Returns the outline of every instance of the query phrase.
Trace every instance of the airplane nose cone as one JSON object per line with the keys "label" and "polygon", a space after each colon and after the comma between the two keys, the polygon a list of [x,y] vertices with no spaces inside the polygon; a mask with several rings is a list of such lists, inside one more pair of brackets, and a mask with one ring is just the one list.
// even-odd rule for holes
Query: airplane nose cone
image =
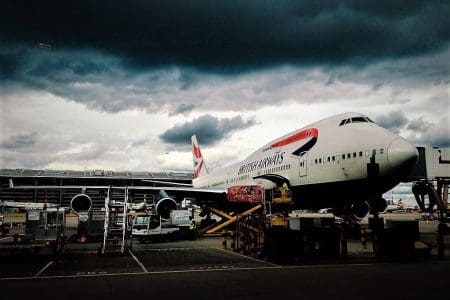
{"label": "airplane nose cone", "polygon": [[387,150],[388,161],[392,168],[412,169],[416,164],[418,160],[419,155],[417,149],[407,141],[401,138],[396,138],[398,139],[393,140],[389,146]]}

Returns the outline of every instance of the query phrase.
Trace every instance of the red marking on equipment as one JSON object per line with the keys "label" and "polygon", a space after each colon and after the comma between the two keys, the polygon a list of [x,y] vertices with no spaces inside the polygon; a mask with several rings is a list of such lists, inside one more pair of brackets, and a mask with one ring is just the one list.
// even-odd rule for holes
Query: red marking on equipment
{"label": "red marking on equipment", "polygon": [[200,148],[195,146],[195,144],[192,144],[194,156],[197,158],[201,158],[202,155],[201,154]]}
{"label": "red marking on equipment", "polygon": [[273,147],[279,147],[284,146],[303,139],[313,137],[317,138],[318,136],[318,130],[315,128],[310,128],[312,129],[308,129],[298,132],[271,145]]}

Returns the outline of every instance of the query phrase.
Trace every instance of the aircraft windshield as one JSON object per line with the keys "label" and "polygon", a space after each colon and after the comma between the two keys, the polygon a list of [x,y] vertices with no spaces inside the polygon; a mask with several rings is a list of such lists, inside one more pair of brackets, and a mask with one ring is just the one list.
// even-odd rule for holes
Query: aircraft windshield
{"label": "aircraft windshield", "polygon": [[341,126],[352,123],[374,123],[370,118],[361,116],[359,117],[354,117],[346,119],[344,119],[340,122],[339,126]]}

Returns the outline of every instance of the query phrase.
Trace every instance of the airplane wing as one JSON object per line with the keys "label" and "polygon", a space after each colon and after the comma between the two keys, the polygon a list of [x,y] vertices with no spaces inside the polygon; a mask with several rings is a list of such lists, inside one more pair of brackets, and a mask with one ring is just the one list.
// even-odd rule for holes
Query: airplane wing
{"label": "airplane wing", "polygon": [[146,182],[161,184],[177,186],[192,187],[192,184],[187,184],[175,182],[166,181],[156,180],[150,180],[144,179],[141,181]]}
{"label": "airplane wing", "polygon": [[129,186],[128,189],[131,190],[154,191],[156,193],[162,190],[166,192],[170,195],[175,197],[176,200],[180,201],[185,197],[197,199],[196,203],[216,203],[225,202],[227,197],[227,189],[211,189],[197,188],[182,186],[158,186],[154,187],[146,186]]}
{"label": "airplane wing", "polygon": [[9,180],[9,188],[22,189],[32,189],[47,190],[51,189],[58,190],[70,190],[79,189],[83,190],[102,189],[107,189],[111,188],[117,190],[128,188],[129,191],[147,191],[156,194],[163,190],[178,201],[180,201],[187,197],[196,199],[198,203],[210,203],[226,201],[227,195],[227,189],[214,189],[194,188],[191,186],[119,186],[106,186],[108,185],[101,186],[77,185],[79,186],[71,185],[64,186],[48,185],[35,186],[33,185],[25,185],[15,186],[12,180]]}

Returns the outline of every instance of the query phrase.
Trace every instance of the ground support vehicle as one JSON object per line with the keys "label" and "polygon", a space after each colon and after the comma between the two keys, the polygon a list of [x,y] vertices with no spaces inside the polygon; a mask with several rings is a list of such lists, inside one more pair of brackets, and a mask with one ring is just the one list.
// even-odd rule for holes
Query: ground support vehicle
{"label": "ground support vehicle", "polygon": [[64,245],[65,211],[63,208],[46,208],[42,209],[30,209],[26,211],[25,232],[17,233],[0,240],[0,250],[13,252],[19,250],[29,250],[34,254],[36,254],[44,248],[48,248],[52,250],[55,255],[59,254],[62,250]]}

